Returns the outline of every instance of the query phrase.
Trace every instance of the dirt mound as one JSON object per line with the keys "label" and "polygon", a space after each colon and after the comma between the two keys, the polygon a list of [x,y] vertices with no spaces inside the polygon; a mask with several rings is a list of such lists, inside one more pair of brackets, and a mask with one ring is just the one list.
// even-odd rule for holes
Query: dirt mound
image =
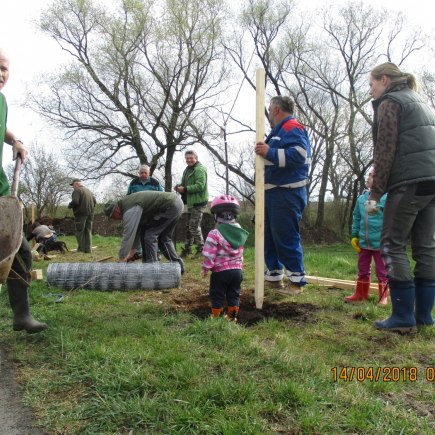
{"label": "dirt mound", "polygon": [[[256,308],[254,296],[242,295],[240,302],[240,309],[238,317],[238,323],[244,326],[249,327],[255,325],[259,322],[266,319],[289,320],[306,324],[311,322],[313,318],[312,313],[318,308],[308,303],[284,302],[276,303],[264,302],[261,310]],[[209,298],[207,294],[201,304],[194,307],[190,303],[186,310],[199,318],[204,319],[210,316],[210,311]]]}
{"label": "dirt mound", "polygon": [[[303,303],[296,300],[289,301],[288,297],[282,296],[271,290],[265,290],[265,297],[262,309],[257,309],[255,301],[253,288],[242,289],[240,300],[240,309],[238,317],[238,323],[246,327],[252,326],[263,320],[270,319],[276,319],[282,321],[289,321],[306,324],[314,322],[315,316],[312,315],[320,308],[310,303]],[[206,319],[211,315],[210,300],[208,292],[208,283],[203,285],[199,284],[193,280],[189,281],[187,277],[183,277],[181,287],[167,291],[147,292],[131,295],[130,302],[135,303],[146,301],[162,305],[168,308],[168,312],[181,311],[188,312],[200,319]]]}

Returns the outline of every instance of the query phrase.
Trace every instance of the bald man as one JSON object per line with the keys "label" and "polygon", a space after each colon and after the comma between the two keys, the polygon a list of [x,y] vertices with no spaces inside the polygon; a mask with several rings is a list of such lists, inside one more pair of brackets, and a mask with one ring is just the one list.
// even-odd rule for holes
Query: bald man
{"label": "bald man", "polygon": [[[28,333],[36,333],[45,330],[48,326],[44,323],[39,322],[34,319],[30,313],[28,294],[28,288],[31,282],[32,257],[30,248],[25,238],[23,236],[21,245],[14,259],[11,270],[7,279],[7,286],[10,304],[13,312],[13,329],[17,331],[25,330]],[[6,53],[0,47],[0,196],[6,196],[10,194],[8,181],[2,166],[3,146],[4,143],[12,146],[14,159],[18,156],[24,162],[27,157],[27,151],[22,141],[17,138],[6,126],[7,114],[8,109],[6,99],[1,91],[7,83],[9,76],[9,59]],[[6,242],[0,239],[0,245]],[[0,219],[2,218],[0,209]]]}

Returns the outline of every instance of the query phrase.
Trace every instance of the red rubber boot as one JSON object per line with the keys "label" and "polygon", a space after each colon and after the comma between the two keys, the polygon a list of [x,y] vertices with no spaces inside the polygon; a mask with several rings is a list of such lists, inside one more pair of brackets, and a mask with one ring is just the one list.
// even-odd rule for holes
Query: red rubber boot
{"label": "red rubber boot", "polygon": [[388,282],[380,282],[378,285],[379,296],[378,305],[387,305],[388,303],[388,299],[389,291]]}
{"label": "red rubber boot", "polygon": [[358,279],[357,282],[356,288],[354,294],[351,295],[344,298],[344,301],[348,303],[358,302],[366,300],[368,300],[368,296],[370,285],[370,279],[365,278],[362,279]]}

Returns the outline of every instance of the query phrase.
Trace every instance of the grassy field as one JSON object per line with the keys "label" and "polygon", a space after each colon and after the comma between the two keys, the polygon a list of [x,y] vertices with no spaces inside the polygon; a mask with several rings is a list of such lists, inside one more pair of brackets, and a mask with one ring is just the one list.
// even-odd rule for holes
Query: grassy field
{"label": "grassy field", "polygon": [[[32,407],[46,434],[384,434],[431,434],[435,432],[435,328],[426,327],[411,335],[390,334],[374,330],[372,321],[389,316],[390,307],[379,307],[374,293],[366,303],[351,306],[342,302],[346,291],[309,285],[301,296],[284,297],[267,290],[263,310],[257,310],[253,301],[254,279],[254,252],[248,248],[245,258],[245,274],[239,324],[208,318],[208,280],[200,277],[200,261],[188,260],[186,273],[179,288],[166,291],[101,292],[88,290],[65,291],[48,287],[44,281],[34,282],[31,289],[32,310],[36,317],[50,325],[50,330],[34,336],[13,332],[5,288],[0,295],[0,340],[14,361],[27,405]],[[349,245],[305,246],[306,272],[311,275],[354,280],[356,273],[356,256]],[[118,238],[103,238],[96,236],[93,243],[96,248],[91,255],[70,252],[47,261],[36,261],[33,268],[46,270],[49,262],[89,262],[116,254],[119,243]],[[70,249],[77,247],[73,237],[65,237]],[[65,296],[61,302],[56,302],[58,292]]]}

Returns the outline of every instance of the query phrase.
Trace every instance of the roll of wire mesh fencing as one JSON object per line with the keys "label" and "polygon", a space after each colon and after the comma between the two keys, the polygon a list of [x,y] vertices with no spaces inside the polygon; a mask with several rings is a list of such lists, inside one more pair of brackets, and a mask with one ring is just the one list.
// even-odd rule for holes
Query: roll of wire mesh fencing
{"label": "roll of wire mesh fencing", "polygon": [[179,286],[181,277],[181,269],[179,263],[175,262],[163,263],[158,262],[150,263],[54,263],[49,265],[47,271],[47,282],[51,286],[68,290],[81,288],[107,291],[114,290],[146,289],[146,290],[174,288]]}

